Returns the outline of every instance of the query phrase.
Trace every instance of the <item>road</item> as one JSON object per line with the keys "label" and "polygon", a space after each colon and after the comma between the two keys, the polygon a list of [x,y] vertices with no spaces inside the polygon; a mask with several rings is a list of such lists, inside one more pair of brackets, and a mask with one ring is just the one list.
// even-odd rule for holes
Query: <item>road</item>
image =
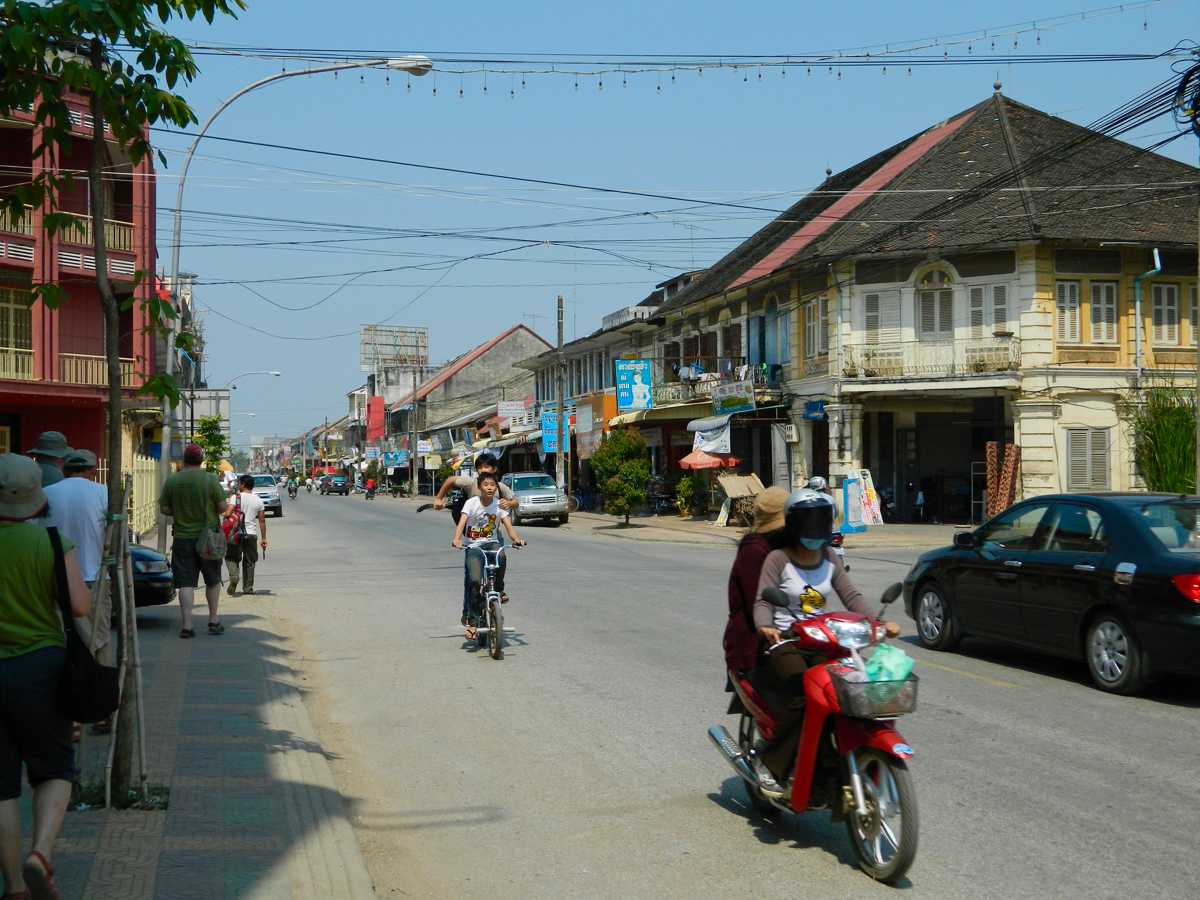
{"label": "road", "polygon": [[[612,539],[580,525],[522,527],[531,548],[510,558],[508,623],[516,627],[503,662],[465,648],[459,624],[462,557],[448,549],[451,521],[446,513],[415,514],[402,500],[304,495],[269,525],[273,547],[257,581],[271,594],[257,599],[294,636],[292,661],[312,686],[309,702],[381,897],[707,897],[882,896],[891,893],[856,870],[844,829],[820,813],[767,821],[750,812],[739,783],[706,739],[706,727],[727,718],[721,649],[731,548]],[[1196,897],[1197,749],[1200,745],[1200,684],[1171,683],[1140,699],[1106,696],[1087,685],[1082,667],[969,640],[960,654],[933,654],[912,645],[912,623],[895,607],[922,680],[919,710],[900,724],[917,754],[912,764],[920,805],[920,849],[907,883],[910,897]],[[904,575],[913,552],[851,553],[854,579],[870,596]]]}

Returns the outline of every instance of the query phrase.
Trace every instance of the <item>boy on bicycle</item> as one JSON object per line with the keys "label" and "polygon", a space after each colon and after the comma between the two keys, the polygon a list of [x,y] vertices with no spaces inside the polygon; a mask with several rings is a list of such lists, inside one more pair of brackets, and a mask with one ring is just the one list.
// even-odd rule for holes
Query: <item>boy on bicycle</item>
{"label": "boy on bicycle", "polygon": [[[470,599],[477,595],[483,575],[484,555],[480,546],[499,539],[498,529],[502,526],[514,546],[524,546],[525,542],[520,538],[512,524],[508,511],[501,506],[497,497],[498,483],[495,473],[484,473],[476,479],[479,495],[468,499],[463,507],[452,542],[453,548],[462,549],[464,536],[468,547],[465,560],[466,586],[464,591],[462,623],[467,629],[466,635],[469,641],[475,637],[478,628],[470,614]],[[498,555],[499,570],[496,577],[496,590],[503,595],[506,558],[502,551]]]}

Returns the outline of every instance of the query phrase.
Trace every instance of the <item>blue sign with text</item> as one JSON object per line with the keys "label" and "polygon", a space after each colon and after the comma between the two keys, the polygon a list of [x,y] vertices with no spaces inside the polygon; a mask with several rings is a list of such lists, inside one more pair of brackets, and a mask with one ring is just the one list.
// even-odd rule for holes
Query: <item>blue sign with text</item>
{"label": "blue sign with text", "polygon": [[635,360],[619,359],[614,361],[617,408],[619,412],[651,409],[653,405],[652,392],[652,360]]}

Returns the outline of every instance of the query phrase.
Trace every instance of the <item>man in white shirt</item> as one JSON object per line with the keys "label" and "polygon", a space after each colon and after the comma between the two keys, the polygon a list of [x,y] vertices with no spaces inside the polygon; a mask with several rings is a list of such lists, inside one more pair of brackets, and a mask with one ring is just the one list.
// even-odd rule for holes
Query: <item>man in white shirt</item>
{"label": "man in white shirt", "polygon": [[93,480],[97,470],[97,457],[87,449],[75,449],[64,458],[64,479],[45,488],[49,511],[43,523],[46,527],[54,526],[74,544],[82,576],[90,587],[97,579],[101,564],[108,502],[108,489]]}
{"label": "man in white shirt", "polygon": [[239,563],[244,594],[254,595],[255,568],[259,557],[259,546],[265,552],[268,546],[264,502],[254,494],[254,476],[247,474],[240,477],[241,490],[232,499],[230,512],[240,511],[243,518],[242,532],[239,540],[229,542],[225,559],[229,575],[228,591],[231,596],[235,594],[239,580]]}

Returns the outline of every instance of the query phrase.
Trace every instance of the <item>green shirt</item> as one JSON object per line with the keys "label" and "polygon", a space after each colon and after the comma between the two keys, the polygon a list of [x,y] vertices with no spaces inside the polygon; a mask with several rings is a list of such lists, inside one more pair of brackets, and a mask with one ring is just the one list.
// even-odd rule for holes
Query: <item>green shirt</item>
{"label": "green shirt", "polygon": [[[53,549],[46,529],[28,522],[0,522],[0,558],[5,561],[0,567],[0,658],[10,658],[52,646],[65,647],[65,638],[59,613]],[[73,544],[64,535],[63,539],[64,552],[73,550]]]}
{"label": "green shirt", "polygon": [[226,504],[226,496],[215,476],[200,468],[186,468],[169,476],[163,485],[159,502],[162,512],[174,519],[174,533],[177,538],[192,539],[198,538],[207,527],[213,527],[218,524],[220,512]]}

